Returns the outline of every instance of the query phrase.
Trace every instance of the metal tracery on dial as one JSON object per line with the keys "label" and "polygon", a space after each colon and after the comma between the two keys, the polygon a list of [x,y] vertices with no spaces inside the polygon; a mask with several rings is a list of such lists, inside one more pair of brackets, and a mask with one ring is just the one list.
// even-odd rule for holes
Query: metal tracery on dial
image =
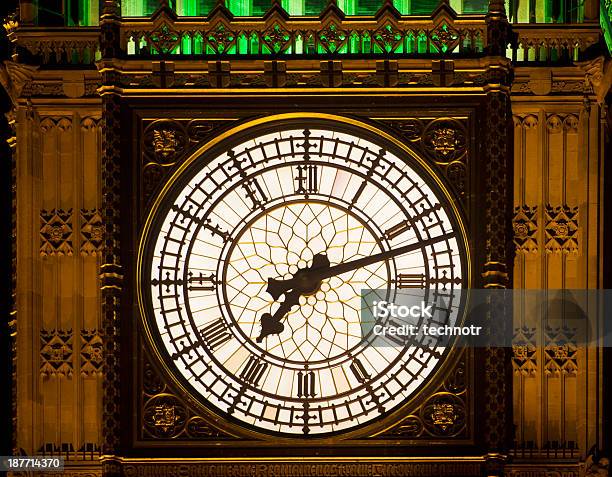
{"label": "metal tracery on dial", "polygon": [[[456,217],[436,185],[423,177],[423,173],[390,148],[329,122],[306,128],[288,124],[233,144],[214,157],[201,157],[159,209],[149,241],[146,277],[150,324],[179,378],[216,412],[230,416],[250,429],[288,436],[323,435],[357,428],[395,409],[418,391],[441,363],[445,350],[400,346],[386,338],[363,333],[362,289],[380,289],[390,301],[396,288],[458,289],[465,283],[464,244],[456,225]],[[457,303],[448,313],[459,314]]]}

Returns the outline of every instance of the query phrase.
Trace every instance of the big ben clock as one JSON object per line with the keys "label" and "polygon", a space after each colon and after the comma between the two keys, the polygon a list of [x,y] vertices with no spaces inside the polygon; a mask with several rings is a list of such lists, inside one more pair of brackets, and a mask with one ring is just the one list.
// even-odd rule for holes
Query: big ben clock
{"label": "big ben clock", "polygon": [[[138,261],[139,301],[147,334],[167,372],[182,388],[209,411],[251,431],[290,438],[315,438],[361,429],[400,409],[423,389],[445,361],[448,349],[408,346],[367,330],[362,294],[376,289],[392,300],[396,289],[458,290],[469,286],[469,257],[463,222],[451,194],[426,163],[386,134],[349,119],[322,115],[306,114],[265,118],[231,132],[205,146],[177,169],[153,205],[142,235]],[[458,302],[448,312],[456,317],[462,310]]]}

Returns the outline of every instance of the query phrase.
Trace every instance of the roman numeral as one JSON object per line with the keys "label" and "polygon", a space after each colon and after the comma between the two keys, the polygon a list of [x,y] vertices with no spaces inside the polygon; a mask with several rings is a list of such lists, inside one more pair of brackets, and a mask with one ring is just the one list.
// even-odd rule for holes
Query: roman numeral
{"label": "roman numeral", "polygon": [[254,356],[250,356],[245,367],[240,374],[240,378],[245,382],[253,386],[257,386],[265,371],[268,365],[267,363],[261,362],[258,358]]}
{"label": "roman numeral", "polygon": [[370,375],[365,368],[359,359],[355,358],[351,364],[349,368],[353,373],[358,382],[364,384],[370,377]]}
{"label": "roman numeral", "polygon": [[385,237],[389,240],[393,239],[404,232],[408,230],[412,227],[411,222],[406,220],[399,223],[385,231]]}
{"label": "roman numeral", "polygon": [[434,212],[442,209],[442,205],[439,203],[434,205],[434,206],[430,208],[426,208],[424,204],[420,204],[421,210],[421,212],[416,215],[412,218],[415,222],[424,218],[427,218],[428,222],[433,222],[433,218],[428,216]]}
{"label": "roman numeral", "polygon": [[[200,346],[199,342],[192,344],[188,345],[190,346],[185,346],[180,350],[173,354],[172,353],[171,359],[176,360],[181,356],[186,354],[188,358],[188,359],[192,359],[191,352],[192,351]],[[180,344],[184,346],[184,341],[181,341]],[[172,340],[173,342],[176,340]]]}
{"label": "roman numeral", "polygon": [[424,274],[404,274],[400,273],[394,281],[396,284],[399,289],[405,288],[422,289],[426,287],[426,279]]}
{"label": "roman numeral", "polygon": [[254,210],[258,208],[264,209],[264,204],[268,199],[258,181],[254,178],[246,181],[243,185],[243,187],[246,192],[246,196],[251,200],[252,204],[252,209]]}
{"label": "roman numeral", "polygon": [[172,210],[178,214],[182,216],[181,223],[184,223],[186,219],[195,222],[211,232],[213,235],[217,235],[226,240],[229,238],[229,233],[223,231],[220,227],[216,225],[212,225],[210,219],[202,219],[191,213],[192,205],[189,206],[187,210],[184,210],[175,205],[176,206],[172,206]]}
{"label": "roman numeral", "polygon": [[318,171],[316,165],[301,165],[297,167],[298,175],[294,179],[297,183],[296,193],[305,195],[312,194],[318,192]]}
{"label": "roman numeral", "polygon": [[315,373],[311,371],[309,372],[303,372],[301,371],[297,373],[297,397],[313,397],[316,395],[315,390]]}
{"label": "roman numeral", "polygon": [[227,328],[226,323],[221,319],[219,319],[214,322],[206,326],[200,330],[200,334],[203,339],[207,342],[209,347],[213,350],[217,347],[225,343],[231,339],[231,335]]}
{"label": "roman numeral", "polygon": [[188,288],[189,291],[211,291],[215,290],[215,286],[218,282],[215,280],[215,276],[212,272],[209,276],[204,276],[201,271],[198,276],[193,276],[191,270],[188,274],[189,276],[187,280],[188,284],[196,284],[200,286],[189,285]]}
{"label": "roman numeral", "polygon": [[151,284],[154,286],[161,285],[166,287],[165,292],[166,290],[166,293],[170,292],[170,285],[172,285],[176,286],[176,280],[170,278],[170,272],[166,271],[166,278],[159,280],[155,278],[151,280]]}

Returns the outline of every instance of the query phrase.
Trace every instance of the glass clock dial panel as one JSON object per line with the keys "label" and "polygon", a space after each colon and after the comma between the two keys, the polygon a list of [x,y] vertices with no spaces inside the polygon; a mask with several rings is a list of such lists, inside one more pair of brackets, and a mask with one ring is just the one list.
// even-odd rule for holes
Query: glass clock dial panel
{"label": "glass clock dial panel", "polygon": [[[364,331],[363,290],[381,290],[390,301],[397,288],[459,289],[466,284],[465,246],[454,214],[443,193],[422,172],[414,158],[403,157],[377,141],[350,134],[332,123],[304,128],[290,125],[237,142],[220,154],[199,157],[170,190],[154,214],[146,241],[142,277],[145,314],[151,331],[173,372],[212,410],[254,430],[286,436],[320,436],[347,431],[379,419],[412,397],[434,374],[448,350],[404,345]],[[454,321],[461,307],[455,302],[449,309]],[[395,255],[392,251],[413,244],[408,252]],[[380,255],[378,261],[363,263],[363,259]]]}

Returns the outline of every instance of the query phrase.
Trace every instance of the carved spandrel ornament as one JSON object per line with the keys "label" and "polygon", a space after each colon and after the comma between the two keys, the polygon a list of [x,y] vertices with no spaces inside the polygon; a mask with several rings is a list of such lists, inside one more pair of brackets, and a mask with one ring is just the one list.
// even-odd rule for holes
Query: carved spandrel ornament
{"label": "carved spandrel ornament", "polygon": [[201,440],[220,439],[233,439],[234,437],[218,429],[210,424],[208,420],[194,412],[184,400],[174,395],[159,373],[147,358],[145,357],[142,370],[142,432],[145,439]]}
{"label": "carved spandrel ornament", "polygon": [[545,248],[547,253],[555,253],[574,254],[578,252],[578,234],[579,230],[578,219],[579,211],[578,207],[570,207],[566,205],[558,206],[554,207],[549,204],[545,209],[545,218],[546,224],[545,226],[546,240]]}
{"label": "carved spandrel ornament", "polygon": [[163,181],[166,175],[173,166],[182,159],[191,148],[207,140],[211,134],[228,121],[222,121],[195,119],[187,121],[179,121],[167,119],[157,119],[145,125],[142,144],[143,154],[143,199],[147,202],[158,185]]}
{"label": "carved spandrel ornament", "polygon": [[516,206],[514,211],[515,213],[512,223],[514,235],[514,242],[517,253],[530,253],[537,252],[538,248],[537,237],[537,206],[531,207],[524,205]]}
{"label": "carved spandrel ornament", "polygon": [[467,374],[465,354],[457,362],[455,366],[448,374],[436,392],[422,405],[416,409],[398,423],[377,436],[383,438],[423,439],[445,437],[452,437],[463,434],[467,429],[466,412],[466,403],[469,399],[467,387]]}
{"label": "carved spandrel ornament", "polygon": [[423,134],[422,142],[425,150],[428,154],[436,163],[443,164],[447,164],[461,159],[467,153],[466,137],[466,133],[463,127],[459,122],[449,119],[439,119],[431,122],[426,128]]}
{"label": "carved spandrel ornament", "polygon": [[399,118],[395,119],[386,119],[382,121],[397,132],[402,139],[407,141],[420,152],[424,153],[447,177],[461,198],[466,197],[468,172],[467,167],[467,157],[468,149],[466,128],[459,120],[451,118],[442,118],[431,120],[416,118]]}
{"label": "carved spandrel ornament", "polygon": [[41,358],[40,375],[44,378],[57,377],[64,377],[71,378],[73,374],[73,369],[72,356],[73,352],[72,343],[73,335],[72,330],[57,330],[41,330],[40,334],[41,342],[40,356]]}
{"label": "carved spandrel ornament", "polygon": [[181,433],[185,424],[187,416],[186,411],[177,398],[169,394],[161,394],[152,398],[145,403],[143,411],[143,419],[147,433],[152,437],[163,438],[172,438]]}
{"label": "carved spandrel ornament", "polygon": [[426,429],[434,436],[447,436],[447,437],[459,435],[465,428],[466,422],[466,416],[465,405],[461,398],[451,393],[439,393],[428,399],[421,409],[420,415]]}
{"label": "carved spandrel ornament", "polygon": [[73,253],[72,235],[73,231],[72,226],[72,209],[65,210],[61,209],[51,209],[50,211],[42,210],[40,214],[41,227],[40,232],[41,245],[39,250],[42,257],[72,255]]}

